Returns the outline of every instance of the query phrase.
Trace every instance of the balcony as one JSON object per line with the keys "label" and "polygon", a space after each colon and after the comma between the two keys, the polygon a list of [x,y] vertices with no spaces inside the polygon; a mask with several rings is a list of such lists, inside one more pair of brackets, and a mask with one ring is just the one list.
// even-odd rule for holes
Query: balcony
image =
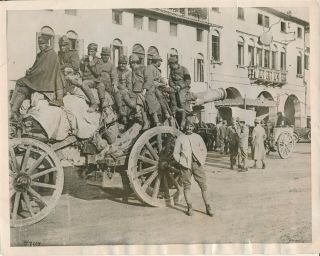
{"label": "balcony", "polygon": [[168,8],[164,9],[166,10],[176,15],[177,15],[193,19],[203,21],[207,21],[208,17],[208,12],[207,8]]}
{"label": "balcony", "polygon": [[288,72],[279,70],[274,70],[267,68],[253,66],[249,66],[248,69],[248,76],[251,82],[253,83],[262,84],[268,86],[282,86],[287,83],[286,73]]}

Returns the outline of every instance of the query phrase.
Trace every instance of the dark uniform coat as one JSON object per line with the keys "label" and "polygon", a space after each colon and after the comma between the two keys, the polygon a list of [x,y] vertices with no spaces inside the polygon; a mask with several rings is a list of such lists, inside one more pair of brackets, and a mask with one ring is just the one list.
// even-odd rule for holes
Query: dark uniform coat
{"label": "dark uniform coat", "polygon": [[77,51],[75,50],[70,50],[66,52],[63,52],[59,51],[58,54],[60,65],[60,66],[62,73],[65,69],[66,68],[72,68],[75,74],[79,72],[80,66],[80,59]]}
{"label": "dark uniform coat", "polygon": [[99,70],[98,65],[99,65],[101,61],[98,57],[94,57],[92,61],[90,61],[86,59],[82,59],[80,63],[80,69],[82,72],[82,77],[83,81],[88,80],[92,80],[98,82],[99,82],[99,75],[100,77]]}
{"label": "dark uniform coat", "polygon": [[98,66],[98,73],[100,74],[100,78],[101,82],[105,85],[106,89],[109,93],[113,93],[113,88],[114,86],[118,86],[118,75],[116,67],[110,61],[106,62],[104,62],[101,60],[100,59]]}

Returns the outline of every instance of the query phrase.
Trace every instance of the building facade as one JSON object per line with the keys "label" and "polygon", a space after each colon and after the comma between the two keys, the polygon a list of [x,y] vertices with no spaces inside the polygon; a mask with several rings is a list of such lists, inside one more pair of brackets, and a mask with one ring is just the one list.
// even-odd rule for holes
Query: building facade
{"label": "building facade", "polygon": [[273,117],[280,110],[297,126],[302,127],[306,126],[309,99],[307,90],[309,82],[308,63],[308,23],[304,21],[270,8],[170,8],[166,9],[115,9],[93,10],[56,10],[8,11],[8,72],[9,88],[13,89],[16,80],[24,75],[26,70],[33,64],[38,48],[36,39],[41,34],[46,34],[57,51],[59,37],[65,34],[71,39],[72,47],[79,51],[80,56],[85,55],[87,44],[94,42],[99,45],[98,52],[104,46],[110,46],[112,50],[112,59],[116,65],[120,54],[129,55],[133,53],[137,54],[144,65],[149,63],[150,56],[157,53],[164,59],[161,68],[164,77],[168,78],[169,72],[167,60],[170,56],[177,56],[180,64],[188,68],[192,78],[192,91],[199,92],[221,87],[227,90],[227,100],[205,105],[199,114],[201,121],[215,123],[218,115],[228,118],[231,106],[255,110],[258,115],[268,114]]}

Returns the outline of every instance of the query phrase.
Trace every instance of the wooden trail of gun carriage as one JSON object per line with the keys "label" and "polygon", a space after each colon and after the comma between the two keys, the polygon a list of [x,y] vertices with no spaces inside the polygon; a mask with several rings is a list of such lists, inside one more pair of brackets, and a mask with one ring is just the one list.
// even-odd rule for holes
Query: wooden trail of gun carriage
{"label": "wooden trail of gun carriage", "polygon": [[[64,184],[64,172],[58,154],[60,150],[69,147],[76,147],[85,157],[85,167],[96,166],[89,181],[102,186],[112,186],[113,179],[120,170],[124,170],[130,182],[130,186],[138,198],[144,203],[151,206],[160,207],[171,205],[177,202],[181,194],[181,186],[179,182],[179,175],[171,165],[172,154],[175,137],[180,133],[177,121],[171,122],[166,120],[159,126],[143,131],[140,124],[135,123],[116,140],[113,147],[119,149],[124,153],[116,156],[110,148],[94,154],[88,153],[86,149],[91,146],[90,140],[80,141],[74,134],[61,141],[43,141],[33,132],[32,136],[24,131],[25,124],[21,123],[14,138],[10,139],[9,147],[10,179],[10,215],[12,227],[20,227],[36,223],[45,218],[54,208],[57,204],[62,192]],[[293,148],[293,128],[273,128],[273,141],[281,158],[288,158]],[[201,105],[226,98],[226,92],[220,88],[196,94],[198,95],[194,105]],[[206,129],[199,132],[211,132]]]}

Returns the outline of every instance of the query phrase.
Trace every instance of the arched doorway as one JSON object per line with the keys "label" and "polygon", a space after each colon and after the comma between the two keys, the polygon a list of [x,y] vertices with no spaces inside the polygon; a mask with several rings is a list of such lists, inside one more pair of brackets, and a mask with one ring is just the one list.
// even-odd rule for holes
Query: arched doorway
{"label": "arched doorway", "polygon": [[144,65],[145,63],[145,51],[142,45],[138,44],[135,44],[132,49],[132,53],[137,55],[138,56],[140,60],[140,64]]}
{"label": "arched doorway", "polygon": [[[272,107],[266,106],[257,106],[255,107],[256,115],[257,117],[271,113],[270,112],[270,108]],[[274,101],[274,100],[272,96],[269,92],[265,91],[263,91],[258,95],[257,99],[263,103],[263,102],[268,101]]]}
{"label": "arched doorway", "polygon": [[301,109],[299,100],[298,100],[297,96],[293,95],[290,95],[286,100],[284,107],[284,116],[287,118],[291,125],[296,125],[294,126],[299,127],[301,126],[299,122],[300,121],[300,117]]}
{"label": "arched doorway", "polygon": [[239,90],[233,87],[228,87],[227,89],[226,87],[226,92],[227,94],[226,99],[235,99],[242,98],[241,94]]}
{"label": "arched doorway", "polygon": [[152,63],[152,57],[155,55],[159,55],[159,52],[157,48],[153,46],[151,46],[148,48],[147,55],[147,63],[148,65]]}

